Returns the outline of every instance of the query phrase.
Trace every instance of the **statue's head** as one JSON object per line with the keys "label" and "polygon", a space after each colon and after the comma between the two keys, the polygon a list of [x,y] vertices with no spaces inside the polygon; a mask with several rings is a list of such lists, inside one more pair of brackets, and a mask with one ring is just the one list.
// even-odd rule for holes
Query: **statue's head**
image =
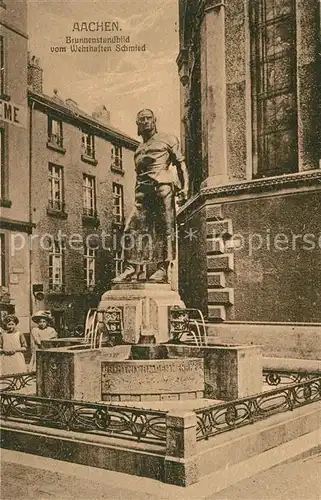
{"label": "statue's head", "polygon": [[137,113],[136,121],[137,127],[137,132],[140,137],[145,132],[149,133],[153,133],[157,132],[156,125],[156,118],[152,110],[148,109],[143,109]]}

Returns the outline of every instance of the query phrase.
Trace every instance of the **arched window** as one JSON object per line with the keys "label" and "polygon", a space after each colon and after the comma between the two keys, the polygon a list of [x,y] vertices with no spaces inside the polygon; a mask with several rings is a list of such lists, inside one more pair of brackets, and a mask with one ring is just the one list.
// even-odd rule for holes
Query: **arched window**
{"label": "arched window", "polygon": [[296,72],[296,37],[295,0],[250,0],[251,60],[252,91],[253,143],[253,176],[258,178],[296,172],[298,168]]}

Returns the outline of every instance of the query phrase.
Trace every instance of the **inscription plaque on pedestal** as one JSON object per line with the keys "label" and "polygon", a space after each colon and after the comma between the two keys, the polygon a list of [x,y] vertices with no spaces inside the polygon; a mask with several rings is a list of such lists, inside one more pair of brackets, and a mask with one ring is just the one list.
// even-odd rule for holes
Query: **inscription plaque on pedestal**
{"label": "inscription plaque on pedestal", "polygon": [[167,359],[135,361],[102,361],[102,393],[117,395],[132,394],[130,395],[183,393],[204,391],[204,380],[203,359]]}

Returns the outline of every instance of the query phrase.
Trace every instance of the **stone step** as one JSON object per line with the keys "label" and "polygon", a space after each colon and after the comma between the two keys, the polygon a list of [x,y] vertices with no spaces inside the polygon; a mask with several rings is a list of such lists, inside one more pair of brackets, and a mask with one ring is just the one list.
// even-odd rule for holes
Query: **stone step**
{"label": "stone step", "polygon": [[[310,433],[319,432],[318,437],[319,442],[313,442],[314,446],[321,445],[321,431],[320,427],[321,417],[321,406],[319,401],[294,410],[272,416],[255,424],[217,435],[216,437],[209,438],[208,441],[203,440],[198,442],[197,450],[199,454],[199,468],[201,476],[205,476],[217,471],[221,471],[228,468],[231,470],[237,464],[245,464],[247,460],[252,459],[255,461],[257,456],[274,448],[277,454],[277,447]],[[282,454],[280,454],[279,463],[283,461]],[[302,439],[304,444],[305,438]]]}
{"label": "stone step", "polygon": [[4,448],[42,456],[100,468],[108,470],[146,477],[162,481],[164,476],[165,445],[161,445],[135,441],[124,438],[116,438],[50,428],[18,422],[3,421],[1,428],[1,447]]}
{"label": "stone step", "polygon": [[[232,486],[236,486],[241,493],[240,482],[252,477],[253,484],[258,478],[258,474],[278,466],[287,464],[291,464],[300,460],[305,460],[319,454],[321,450],[320,437],[320,429],[287,442],[248,459],[202,477],[199,483],[190,487],[189,492],[197,488],[198,492],[202,491],[206,491],[207,495],[222,492],[219,498],[225,498],[224,493],[226,489]],[[261,491],[262,495],[268,491],[269,481],[273,476],[272,474],[268,476],[264,475],[265,479],[262,486],[267,488]],[[285,479],[289,481],[289,473]],[[292,476],[295,477],[295,469]],[[216,495],[212,498],[218,498]]]}

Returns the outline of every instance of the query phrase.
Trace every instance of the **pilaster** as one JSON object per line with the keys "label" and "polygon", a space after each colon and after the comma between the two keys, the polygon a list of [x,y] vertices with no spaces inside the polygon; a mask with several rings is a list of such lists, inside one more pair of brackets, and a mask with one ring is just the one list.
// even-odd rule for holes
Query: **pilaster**
{"label": "pilaster", "polygon": [[297,85],[298,107],[298,140],[299,170],[304,171],[318,168],[320,155],[320,137],[321,133],[320,128],[320,82],[320,55],[318,55],[318,46],[320,38],[320,15],[319,11],[320,7],[319,2],[308,0],[297,0],[296,4],[297,8],[296,15],[297,49]]}
{"label": "pilaster", "polygon": [[203,158],[207,165],[208,176],[202,185],[208,187],[226,183],[228,178],[227,165],[227,123],[226,100],[226,80],[225,57],[225,1],[215,0],[211,0],[203,2],[203,16],[201,24],[201,51],[202,55],[201,62],[202,86],[202,129],[203,143],[202,148]]}

